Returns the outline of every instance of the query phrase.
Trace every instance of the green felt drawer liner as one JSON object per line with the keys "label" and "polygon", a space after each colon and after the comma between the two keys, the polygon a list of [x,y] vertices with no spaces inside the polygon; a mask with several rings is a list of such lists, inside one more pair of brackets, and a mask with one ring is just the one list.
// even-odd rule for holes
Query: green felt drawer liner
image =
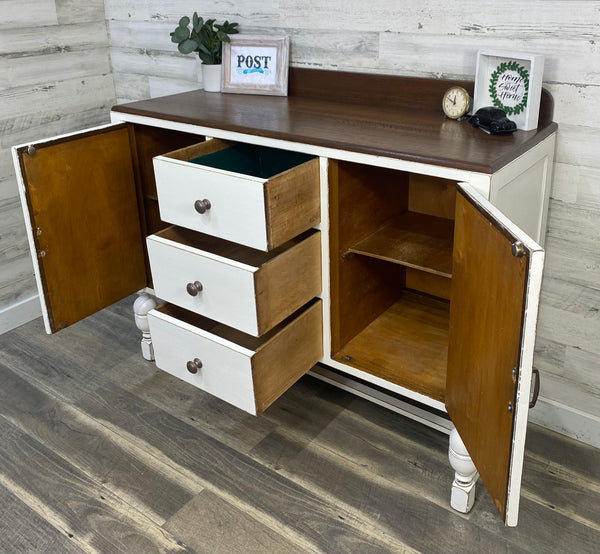
{"label": "green felt drawer liner", "polygon": [[194,158],[188,161],[201,165],[266,179],[270,178],[313,159],[311,155],[262,146],[237,143],[219,151]]}

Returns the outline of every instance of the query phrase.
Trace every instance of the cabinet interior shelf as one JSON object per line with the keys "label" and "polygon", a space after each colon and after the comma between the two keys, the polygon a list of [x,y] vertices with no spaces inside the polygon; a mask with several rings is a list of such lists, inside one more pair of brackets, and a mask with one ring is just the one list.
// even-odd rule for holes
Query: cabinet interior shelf
{"label": "cabinet interior shelf", "polygon": [[445,398],[450,303],[424,295],[404,290],[398,300],[346,344],[333,356],[336,360],[438,400],[443,402]]}
{"label": "cabinet interior shelf", "polygon": [[448,219],[414,212],[407,212],[396,217],[383,227],[374,233],[350,247],[348,251],[357,254],[373,257],[449,278],[452,276],[452,258],[454,222]]}

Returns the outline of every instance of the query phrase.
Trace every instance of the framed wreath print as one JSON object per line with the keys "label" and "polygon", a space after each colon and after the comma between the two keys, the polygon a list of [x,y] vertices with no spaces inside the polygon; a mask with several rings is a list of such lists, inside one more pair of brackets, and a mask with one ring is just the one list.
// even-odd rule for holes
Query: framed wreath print
{"label": "framed wreath print", "polygon": [[497,107],[505,111],[508,118],[516,123],[517,129],[528,130],[537,128],[540,104],[544,59],[543,55],[524,54],[500,51],[490,51],[482,50],[478,52],[474,96],[474,102],[473,112],[482,107],[491,106]]}
{"label": "framed wreath print", "polygon": [[223,53],[222,60],[223,66],[221,92],[287,96],[288,90],[289,48],[289,38],[285,36],[241,35],[230,36],[230,42],[223,43]]}

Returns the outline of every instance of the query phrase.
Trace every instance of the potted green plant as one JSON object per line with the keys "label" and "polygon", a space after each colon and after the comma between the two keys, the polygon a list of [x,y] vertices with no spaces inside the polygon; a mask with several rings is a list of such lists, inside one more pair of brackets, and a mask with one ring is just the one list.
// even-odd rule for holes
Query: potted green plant
{"label": "potted green plant", "polygon": [[202,63],[204,90],[209,91],[220,91],[222,52],[222,43],[231,41],[229,35],[238,33],[238,23],[231,23],[226,21],[222,24],[217,24],[215,19],[204,20],[195,11],[191,22],[187,15],[181,18],[177,27],[170,35],[172,42],[178,44],[178,50],[185,55],[196,51]]}

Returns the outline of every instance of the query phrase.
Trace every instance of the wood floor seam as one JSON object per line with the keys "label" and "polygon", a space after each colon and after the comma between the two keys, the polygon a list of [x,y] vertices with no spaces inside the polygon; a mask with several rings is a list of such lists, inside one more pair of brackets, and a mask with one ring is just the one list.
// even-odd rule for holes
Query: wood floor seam
{"label": "wood floor seam", "polygon": [[[101,422],[111,433],[119,435],[122,440],[138,451],[149,455],[158,460],[171,466],[173,470],[180,473],[199,485],[248,513],[258,521],[270,527],[288,538],[293,537],[295,542],[305,548],[307,553],[316,553],[324,552],[316,545],[308,542],[299,535],[297,530],[292,527],[281,522],[267,513],[223,490],[210,481],[202,478],[195,473],[191,472],[148,443],[135,436],[128,433],[121,428],[115,426],[106,421]],[[280,478],[285,478],[291,486],[303,488],[305,493],[316,497],[314,491],[303,487],[295,481],[283,476],[277,472],[272,472]],[[344,510],[339,510],[337,506],[333,506],[332,511],[343,513],[343,522],[348,525],[352,520],[351,512],[344,513]],[[325,497],[318,497],[320,502],[329,505],[329,500]],[[242,454],[251,463],[261,465],[252,458]],[[355,525],[356,530],[362,533],[361,526]],[[408,549],[405,554],[413,554],[413,549]],[[205,434],[205,439],[216,440]],[[187,422],[180,420],[183,425],[190,426]],[[229,449],[227,445],[220,444],[222,448]]]}
{"label": "wood floor seam", "polygon": [[0,484],[12,493],[34,512],[63,535],[68,537],[88,554],[103,554],[99,551],[91,548],[87,541],[71,533],[72,527],[46,503],[43,502],[3,473],[0,473]]}
{"label": "wood floor seam", "polygon": [[[185,545],[171,536],[167,531],[156,525],[144,514],[125,503],[118,497],[85,474],[67,460],[48,450],[34,438],[15,427],[4,417],[0,417],[3,441],[5,446],[8,437],[12,438],[12,444],[19,444],[19,459],[35,447],[37,471],[32,474],[31,457],[25,457],[31,462],[27,466],[19,465],[7,448],[0,456],[3,461],[0,483],[19,498],[31,509],[75,542],[82,543],[90,554],[105,554],[108,544],[114,553],[129,554],[128,550],[122,547],[123,539],[128,542],[128,536],[134,536],[137,540],[169,553],[192,553]],[[23,484],[19,484],[7,474],[9,460],[15,469],[16,475],[24,475],[29,478]],[[77,519],[84,515],[89,517],[87,530],[76,530]],[[57,481],[56,490],[48,490],[42,487],[51,481]],[[108,528],[104,522],[112,520],[120,523]],[[46,499],[40,497],[39,492],[46,494]],[[127,529],[123,538],[121,527]],[[94,543],[100,546],[94,549]]]}
{"label": "wood floor seam", "polygon": [[561,514],[570,519],[592,530],[600,532],[600,523],[594,521],[588,518],[582,516],[570,510],[559,505],[551,505],[539,495],[525,487],[521,491],[521,496],[539,504],[547,507],[556,512]]}
{"label": "wood floor seam", "polygon": [[[550,461],[530,452],[526,452],[525,461],[530,460],[544,465],[545,469],[562,480],[581,486],[585,486],[590,492],[594,492],[600,495],[600,481],[598,482],[585,478],[582,474],[563,465]],[[600,478],[600,467],[598,472]]]}
{"label": "wood floor seam", "polygon": [[190,554],[335,554],[388,554],[402,552],[425,554],[508,552],[512,554],[567,553],[595,554],[600,540],[600,453],[547,430],[532,426],[524,467],[519,527],[505,529],[481,483],[473,511],[467,515],[455,513],[447,503],[453,473],[447,461],[447,436],[310,377],[302,378],[262,416],[255,419],[162,372],[139,356],[139,334],[129,319],[132,297],[52,337],[45,335],[39,320],[0,336],[0,473],[8,478],[0,486],[6,509],[0,508],[0,552],[46,554],[186,552]]}

